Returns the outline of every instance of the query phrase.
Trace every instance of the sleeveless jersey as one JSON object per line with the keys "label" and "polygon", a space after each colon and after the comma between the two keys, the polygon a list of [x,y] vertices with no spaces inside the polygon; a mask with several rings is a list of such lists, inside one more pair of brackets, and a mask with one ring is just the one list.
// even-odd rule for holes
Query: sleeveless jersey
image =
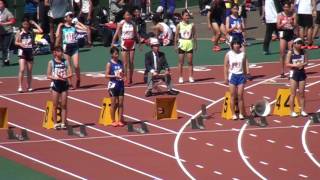
{"label": "sleeveless jersey", "polygon": [[242,32],[241,28],[242,22],[242,18],[240,17],[235,18],[235,17],[230,15],[229,18],[229,27],[232,28],[236,27],[238,29],[236,29],[232,32],[229,33],[232,34],[236,34],[234,33],[238,34],[241,34]]}
{"label": "sleeveless jersey", "polygon": [[123,40],[130,39],[134,39],[134,25],[131,23],[129,23],[124,20],[123,19],[120,23],[122,24],[121,35],[121,39]]}
{"label": "sleeveless jersey", "polygon": [[159,38],[160,39],[170,39],[171,41],[172,37],[172,31],[169,26],[165,23],[163,22],[158,23],[163,27],[163,32],[160,33]]}
{"label": "sleeveless jersey", "polygon": [[73,26],[75,25],[73,25],[69,27],[64,25],[62,28],[62,34],[63,44],[73,44],[77,43],[76,34],[76,28]]}
{"label": "sleeveless jersey", "polygon": [[234,51],[230,50],[228,53],[229,61],[229,73],[232,74],[243,74],[243,70],[244,52],[236,53]]}
{"label": "sleeveless jersey", "polygon": [[[295,54],[293,50],[291,57],[291,61],[289,61],[293,64],[294,64],[304,63],[304,59],[305,55],[304,57],[304,52],[302,52],[299,54]],[[304,68],[303,68],[299,70],[297,68],[293,68],[293,70],[298,71],[304,70]]]}
{"label": "sleeveless jersey", "polygon": [[294,17],[292,16],[288,16],[283,12],[281,12],[280,15],[280,24],[286,24],[281,28],[284,30],[293,30],[294,28]]}
{"label": "sleeveless jersey", "polygon": [[30,32],[21,31],[20,33],[21,41],[22,44],[25,45],[25,48],[22,49],[32,49],[33,47],[33,34]]}
{"label": "sleeveless jersey", "polygon": [[182,39],[191,39],[192,37],[192,31],[193,23],[185,24],[187,23],[181,22],[179,24],[180,30],[179,37]]}

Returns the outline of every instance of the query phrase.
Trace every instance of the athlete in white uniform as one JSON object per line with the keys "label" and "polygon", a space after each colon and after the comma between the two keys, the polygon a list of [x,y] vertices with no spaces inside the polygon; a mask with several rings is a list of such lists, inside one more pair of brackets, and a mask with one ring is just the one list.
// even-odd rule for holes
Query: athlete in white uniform
{"label": "athlete in white uniform", "polygon": [[234,120],[238,119],[237,115],[235,113],[235,103],[236,99],[237,99],[239,110],[239,119],[244,119],[245,111],[244,101],[243,97],[244,87],[246,80],[247,59],[245,54],[244,52],[240,50],[241,46],[241,41],[236,38],[235,37],[231,43],[231,49],[226,55],[224,61],[224,74],[225,82],[228,86],[229,85],[231,96],[231,111],[233,115],[232,119]]}

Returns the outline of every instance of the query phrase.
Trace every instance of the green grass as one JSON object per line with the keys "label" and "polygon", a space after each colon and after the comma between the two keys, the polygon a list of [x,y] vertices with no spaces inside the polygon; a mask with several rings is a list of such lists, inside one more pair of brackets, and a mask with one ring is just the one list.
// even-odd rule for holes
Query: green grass
{"label": "green grass", "polygon": [[56,178],[51,177],[27,167],[23,165],[19,164],[15,162],[2,157],[0,157],[0,179],[7,180],[52,180]]}

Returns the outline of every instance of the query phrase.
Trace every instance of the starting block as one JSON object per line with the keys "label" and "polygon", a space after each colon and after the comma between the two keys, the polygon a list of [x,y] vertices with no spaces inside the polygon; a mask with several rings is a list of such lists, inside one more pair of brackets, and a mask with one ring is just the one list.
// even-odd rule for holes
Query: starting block
{"label": "starting block", "polygon": [[8,139],[11,140],[15,140],[24,141],[29,140],[28,134],[26,129],[21,129],[21,134],[16,134],[13,129],[14,128],[9,128],[7,132],[8,136]]}
{"label": "starting block", "polygon": [[200,115],[204,120],[209,119],[209,115],[207,113],[207,109],[205,104],[202,104],[201,107],[201,115]]}
{"label": "starting block", "polygon": [[6,107],[0,107],[0,129],[8,129],[8,111]]}
{"label": "starting block", "polygon": [[87,133],[85,125],[80,125],[79,127],[79,131],[74,129],[75,128],[71,125],[68,125],[67,128],[67,132],[69,136],[71,136],[75,135],[82,138],[83,137],[87,136]]}
{"label": "starting block", "polygon": [[[276,100],[273,113],[274,115],[285,116],[289,116],[290,114],[290,107],[289,102],[290,96],[291,94],[290,89],[278,89],[276,97]],[[298,99],[299,98],[295,97],[294,102],[294,111],[298,113],[300,112],[300,108],[299,106]]]}
{"label": "starting block", "polygon": [[155,107],[155,118],[156,120],[165,119],[178,119],[177,108],[177,106],[176,97],[158,97],[160,98],[156,98]]}
{"label": "starting block", "polygon": [[[111,113],[110,114],[111,99],[109,98],[104,98],[102,103],[101,110],[98,123],[104,125],[104,126],[108,126],[112,124]],[[120,120],[118,110],[117,110],[115,114],[115,121],[118,122]]]}
{"label": "starting block", "polygon": [[191,128],[194,129],[201,129],[201,130],[205,129],[205,128],[202,116],[200,116],[195,119],[191,119]]}
{"label": "starting block", "polygon": [[320,123],[320,112],[316,112],[318,113],[315,113],[310,116],[310,120],[314,122],[312,123],[316,123],[314,124],[319,123]]}
{"label": "starting block", "polygon": [[[142,122],[127,122],[128,133],[129,132],[135,132],[140,134],[144,134],[149,133],[149,131],[147,125],[144,121],[140,121]],[[134,127],[134,124],[138,124],[141,126],[139,127]]]}
{"label": "starting block", "polygon": [[[53,111],[53,102],[51,101],[47,101],[46,105],[46,109],[44,117],[42,126],[47,129],[52,129],[54,128]],[[61,123],[62,120],[61,115],[61,109],[59,105],[57,108],[57,113],[56,111],[57,117],[57,123]]]}

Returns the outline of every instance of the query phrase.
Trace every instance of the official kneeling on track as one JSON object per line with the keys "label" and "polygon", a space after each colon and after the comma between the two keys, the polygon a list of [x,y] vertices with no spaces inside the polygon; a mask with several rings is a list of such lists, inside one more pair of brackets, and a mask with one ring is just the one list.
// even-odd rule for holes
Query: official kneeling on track
{"label": "official kneeling on track", "polygon": [[152,90],[154,87],[154,83],[159,80],[163,80],[167,87],[169,96],[170,95],[177,95],[179,92],[172,89],[172,84],[170,70],[164,53],[159,51],[160,47],[159,39],[155,38],[150,38],[150,45],[152,49],[152,50],[146,53],[145,56],[145,67],[148,74],[147,86],[148,86],[145,96],[148,97],[152,96]]}

